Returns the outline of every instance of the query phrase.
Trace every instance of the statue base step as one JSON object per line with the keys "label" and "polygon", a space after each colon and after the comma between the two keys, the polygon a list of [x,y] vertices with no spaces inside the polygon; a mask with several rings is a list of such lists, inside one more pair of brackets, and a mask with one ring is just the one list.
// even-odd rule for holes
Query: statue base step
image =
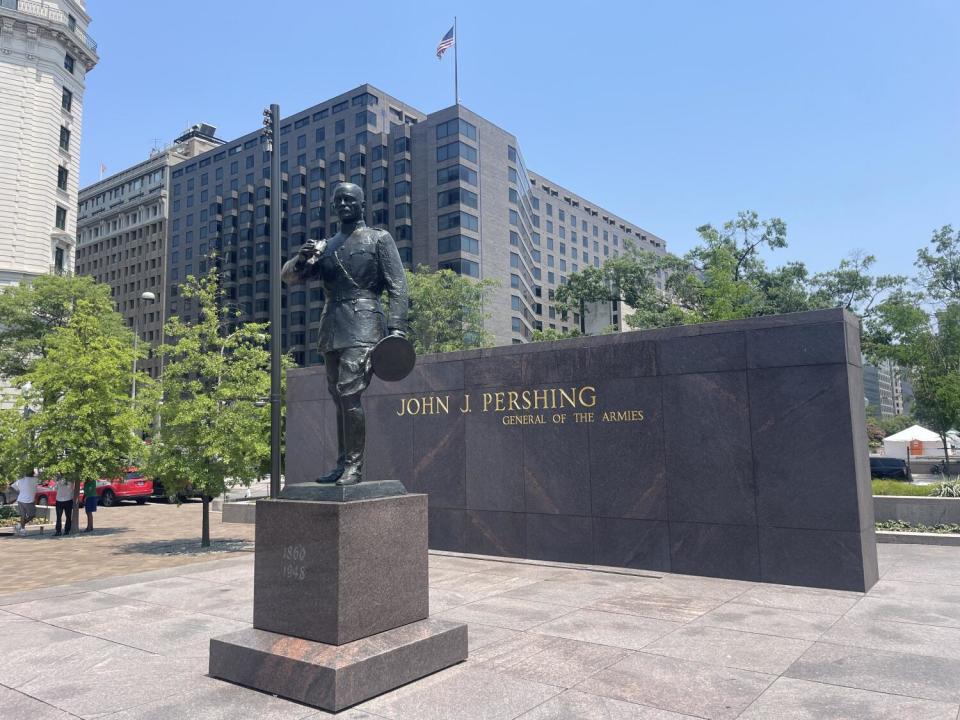
{"label": "statue base step", "polygon": [[429,618],[341,645],[331,645],[253,628],[238,631],[210,640],[209,675],[326,710],[336,712],[465,660],[467,656],[467,625],[445,620]]}

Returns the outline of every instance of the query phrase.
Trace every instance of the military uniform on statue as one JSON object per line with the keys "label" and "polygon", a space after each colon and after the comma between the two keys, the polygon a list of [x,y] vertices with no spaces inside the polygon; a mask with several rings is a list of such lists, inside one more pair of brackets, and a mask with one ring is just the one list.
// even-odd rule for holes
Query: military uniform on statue
{"label": "military uniform on statue", "polygon": [[[388,232],[367,227],[363,219],[365,207],[362,188],[346,182],[336,188],[333,204],[341,223],[340,230],[330,241],[308,241],[295,256],[284,265],[281,275],[287,285],[319,278],[322,284],[325,302],[319,333],[319,348],[324,358],[328,388],[337,409],[338,456],[335,467],[319,479],[321,483],[354,484],[361,481],[365,432],[365,421],[360,396],[368,386],[372,373],[371,350],[386,333],[403,336],[406,325],[408,302],[404,270],[395,243]],[[379,298],[385,290],[389,296],[389,318],[385,319]]]}

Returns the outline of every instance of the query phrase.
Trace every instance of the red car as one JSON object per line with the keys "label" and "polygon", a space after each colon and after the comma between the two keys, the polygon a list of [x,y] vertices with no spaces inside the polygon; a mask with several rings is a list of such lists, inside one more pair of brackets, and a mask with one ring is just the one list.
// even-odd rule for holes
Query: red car
{"label": "red car", "polygon": [[35,499],[35,503],[39,506],[54,506],[56,501],[56,490],[55,481],[51,479],[47,479],[37,483],[37,487]]}
{"label": "red car", "polygon": [[[101,479],[97,481],[97,494],[100,504],[106,507],[110,507],[118,504],[120,500],[133,500],[142,505],[153,495],[153,480],[146,477],[135,467],[128,467],[122,477],[109,480]],[[85,498],[81,487],[80,496],[80,503]]]}

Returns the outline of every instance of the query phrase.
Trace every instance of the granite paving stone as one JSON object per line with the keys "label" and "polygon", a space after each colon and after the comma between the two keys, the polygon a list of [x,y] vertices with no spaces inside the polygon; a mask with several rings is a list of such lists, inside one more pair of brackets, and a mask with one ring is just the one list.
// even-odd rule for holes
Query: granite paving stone
{"label": "granite paving stone", "polygon": [[938,701],[960,703],[960,660],[941,658],[843,646],[820,642],[810,647],[784,674],[788,677]]}
{"label": "granite paving stone", "polygon": [[694,717],[596,695],[570,690],[552,698],[534,709],[520,716],[516,720],[685,720]]}
{"label": "granite paving stone", "polygon": [[471,622],[468,627],[468,662],[475,656],[477,652],[488,645],[498,645],[516,637],[519,633],[518,631],[500,627]]}
{"label": "granite paving stone", "polygon": [[574,688],[581,691],[713,720],[733,720],[775,680],[777,676],[719,667],[639,652],[587,679]]}
{"label": "granite paving stone", "polygon": [[752,705],[738,717],[743,720],[839,720],[957,720],[958,704],[932,701],[858,689],[834,686],[788,678],[780,678]]}
{"label": "granite paving stone", "polygon": [[74,594],[3,606],[6,612],[33,619],[44,620],[91,611],[108,611],[117,606],[122,605],[128,602],[125,598],[112,595],[102,592],[82,592]]}
{"label": "granite paving stone", "polygon": [[580,609],[536,627],[534,632],[593,643],[635,650],[642,648],[654,640],[680,627],[678,623],[624,614]]}
{"label": "granite paving stone", "polygon": [[685,626],[646,646],[644,652],[662,655],[714,665],[780,675],[811,645],[811,641],[763,635],[733,630],[703,626]]}
{"label": "granite paving stone", "polygon": [[698,598],[689,596],[646,593],[604,598],[593,603],[587,608],[608,612],[633,614],[656,619],[684,622],[692,620],[721,605],[724,601],[714,598]]}
{"label": "granite paving stone", "polygon": [[693,621],[693,623],[737,630],[809,640],[816,640],[838,620],[839,615],[832,614],[804,612],[748,605],[737,602],[729,602]]}
{"label": "granite paving stone", "polygon": [[636,592],[660,582],[658,580],[616,575],[603,576],[593,572],[594,577],[584,578],[566,578],[548,579],[513,590],[505,593],[509,597],[566,605],[576,607],[583,607],[601,599]]}
{"label": "granite paving stone", "polygon": [[911,654],[960,660],[960,629],[872,619],[868,620],[855,620],[843,618],[819,638],[825,642]]}
{"label": "granite paving stone", "polygon": [[629,651],[602,645],[581,642],[563,638],[524,633],[520,638],[497,646],[476,662],[479,667],[546,684],[569,688],[598,671],[626,657]]}
{"label": "granite paving stone", "polygon": [[359,709],[393,720],[510,720],[561,692],[559,688],[516,678],[467,665],[446,670],[419,682],[411,684],[360,705]]}
{"label": "granite paving stone", "polygon": [[470,623],[476,622],[516,630],[527,630],[549,620],[571,613],[575,608],[559,605],[532,601],[518,598],[497,596],[465,605],[440,613],[441,617],[451,620]]}
{"label": "granite paving stone", "polygon": [[761,584],[749,589],[736,599],[737,603],[807,612],[828,613],[840,615],[846,612],[864,597],[863,593],[827,590],[790,586]]}
{"label": "granite paving stone", "polygon": [[759,584],[754,582],[728,579],[675,574],[668,574],[654,582],[638,586],[637,591],[657,594],[684,595],[699,598],[713,598],[726,601],[736,598]]}
{"label": "granite paving stone", "polygon": [[[957,613],[958,604],[952,602],[936,600],[923,593],[923,604],[902,599],[879,597],[866,597],[846,614],[846,619],[868,621],[872,619],[947,627],[960,628],[960,617]],[[922,589],[917,587],[916,592],[922,593]]]}
{"label": "granite paving stone", "polygon": [[10,720],[71,720],[76,717],[49,704],[12,689],[0,685],[0,706],[4,717]]}

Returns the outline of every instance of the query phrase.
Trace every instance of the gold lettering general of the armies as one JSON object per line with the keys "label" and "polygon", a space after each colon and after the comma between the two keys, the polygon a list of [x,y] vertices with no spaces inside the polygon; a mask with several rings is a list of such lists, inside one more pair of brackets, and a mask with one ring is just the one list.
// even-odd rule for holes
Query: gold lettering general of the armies
{"label": "gold lettering general of the armies", "polygon": [[[481,412],[521,412],[525,411],[592,408],[596,406],[596,389],[592,386],[581,387],[491,391],[481,393]],[[450,395],[433,395],[424,397],[400,398],[400,408],[396,411],[397,416],[416,415],[449,414]],[[469,394],[465,394],[459,408],[459,412],[464,413],[472,412]]]}

